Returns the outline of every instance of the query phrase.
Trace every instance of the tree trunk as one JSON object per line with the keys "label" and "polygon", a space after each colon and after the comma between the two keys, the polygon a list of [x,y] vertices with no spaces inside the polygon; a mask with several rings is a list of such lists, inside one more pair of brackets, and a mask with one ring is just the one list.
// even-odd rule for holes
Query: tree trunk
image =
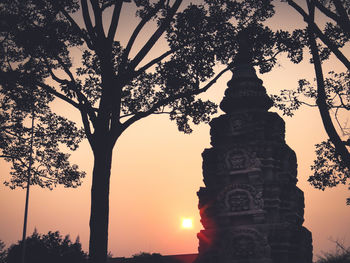
{"label": "tree trunk", "polygon": [[[345,144],[341,139],[333,124],[326,101],[327,97],[325,89],[325,84],[323,73],[322,66],[318,49],[314,32],[309,29],[309,40],[310,48],[313,60],[314,68],[316,77],[317,85],[317,97],[316,101],[325,130],[328,136],[335,148],[336,154],[342,162],[344,166],[350,168],[350,154]],[[310,7],[309,5],[309,12],[312,13],[315,11],[310,8],[314,8],[314,6]]]}
{"label": "tree trunk", "polygon": [[91,203],[90,226],[89,256],[90,263],[105,263],[107,260],[108,238],[109,205],[109,193],[112,153],[113,147],[107,143],[103,143],[102,140],[97,141],[98,149],[94,149],[94,163],[91,193]]}

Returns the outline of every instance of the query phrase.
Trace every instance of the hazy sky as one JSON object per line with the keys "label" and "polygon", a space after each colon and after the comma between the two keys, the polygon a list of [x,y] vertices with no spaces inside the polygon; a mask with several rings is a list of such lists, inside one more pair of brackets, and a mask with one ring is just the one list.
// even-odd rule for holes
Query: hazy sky
{"label": "hazy sky", "polygon": [[[196,126],[192,135],[185,135],[178,132],[175,123],[169,121],[167,116],[153,116],[138,122],[124,133],[117,143],[113,155],[110,202],[109,249],[114,256],[130,256],[141,251],[168,254],[197,253],[198,241],[195,235],[201,228],[197,206],[198,200],[196,193],[203,184],[202,179],[201,154],[204,149],[209,147],[209,125]],[[314,255],[334,248],[334,244],[330,239],[341,241],[350,246],[350,207],[345,205],[345,200],[350,194],[346,187],[342,186],[324,191],[315,190],[308,184],[307,179],[310,174],[310,166],[315,156],[314,145],[322,141],[325,135],[317,109],[302,109],[292,118],[282,116],[286,123],[286,142],[296,152],[298,160],[298,185],[305,193],[305,225],[313,234]],[[58,187],[52,191],[32,187],[30,194],[28,234],[32,233],[35,227],[41,233],[59,230],[63,235],[70,234],[73,240],[79,234],[84,250],[88,250],[91,176],[93,162],[92,153],[86,140],[77,151],[72,154],[72,160],[88,173],[79,189],[69,189]],[[12,190],[0,184],[0,237],[8,246],[21,238],[24,208],[25,191],[20,189]],[[297,66],[282,58],[280,67],[275,68],[272,72],[259,76],[263,81],[268,93],[278,93],[279,89],[296,87],[298,78],[313,78],[313,67],[306,61]],[[279,13],[269,24],[286,29],[297,24],[300,19],[291,8],[279,8]],[[226,84],[233,74],[228,71],[205,96],[218,103],[221,101]],[[125,39],[135,23],[132,14],[132,9],[125,10],[123,29],[119,33]],[[58,113],[63,114],[80,123],[79,114],[73,114],[73,109],[64,103],[56,102],[54,106]],[[0,178],[1,182],[9,177],[9,165],[0,159]],[[194,229],[181,229],[181,220],[184,217],[194,218]],[[334,61],[328,62],[328,69],[342,70]],[[165,48],[159,45],[156,49]]]}

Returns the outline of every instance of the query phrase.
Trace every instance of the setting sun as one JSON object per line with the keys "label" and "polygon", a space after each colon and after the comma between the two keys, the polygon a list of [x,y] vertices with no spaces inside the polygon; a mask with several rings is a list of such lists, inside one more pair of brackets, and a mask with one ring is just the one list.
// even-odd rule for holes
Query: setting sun
{"label": "setting sun", "polygon": [[189,229],[191,229],[193,226],[192,219],[190,218],[186,218],[182,219],[182,228]]}

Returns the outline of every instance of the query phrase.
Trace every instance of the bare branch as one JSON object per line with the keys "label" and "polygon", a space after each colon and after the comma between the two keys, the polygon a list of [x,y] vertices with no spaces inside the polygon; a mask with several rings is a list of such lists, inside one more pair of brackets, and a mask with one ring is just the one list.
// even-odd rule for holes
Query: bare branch
{"label": "bare branch", "polygon": [[133,32],[127,44],[124,54],[125,61],[126,61],[128,57],[132,47],[138,35],[147,22],[159,11],[161,7],[165,0],[160,0],[152,11],[153,12],[148,13],[145,17],[144,16]]}
{"label": "bare branch", "polygon": [[66,79],[62,79],[55,75],[52,70],[50,66],[46,63],[47,68],[49,71],[50,75],[52,78],[52,79],[61,84],[67,84],[70,82]]}
{"label": "bare branch", "polygon": [[115,4],[112,17],[111,22],[108,33],[108,40],[112,43],[118,26],[119,20],[120,15],[122,6],[123,4],[123,0],[120,0],[115,3]]}
{"label": "bare branch", "polygon": [[69,76],[70,80],[74,82],[75,80],[73,75],[69,68],[67,66],[59,56],[56,56],[56,58],[59,63],[62,67],[67,75]]}
{"label": "bare branch", "polygon": [[88,115],[85,110],[82,110],[80,111],[82,119],[85,132],[85,133],[90,144],[92,145],[92,132],[90,127],[90,123],[88,117]]}
{"label": "bare branch", "polygon": [[140,75],[148,69],[154,65],[158,63],[168,56],[172,54],[178,50],[179,48],[177,49],[169,50],[158,57],[154,59],[136,71],[135,72],[133,76],[138,76]]}
{"label": "bare branch", "polygon": [[88,8],[87,0],[81,0],[82,12],[84,21],[87,31],[92,39],[94,46],[96,45],[96,37],[94,29],[92,25],[92,24]]}
{"label": "bare branch", "polygon": [[74,101],[66,96],[64,94],[60,93],[50,86],[44,83],[38,81],[34,81],[34,83],[35,85],[40,87],[44,89],[50,93],[51,94],[63,100],[71,105],[76,108],[80,110],[80,108],[79,104]]}
{"label": "bare branch", "polygon": [[101,37],[105,38],[105,35],[103,27],[102,17],[102,13],[101,9],[99,5],[99,1],[97,0],[90,0],[90,2],[92,6],[93,11],[95,20],[95,26],[97,35]]}
{"label": "bare branch", "polygon": [[175,2],[169,11],[165,19],[164,20],[154,33],[149,39],[146,43],[137,54],[131,62],[130,67],[131,65],[131,69],[135,69],[137,65],[141,62],[161,36],[165,31],[169,25],[172,19],[180,5],[182,1],[183,0],[176,0]]}

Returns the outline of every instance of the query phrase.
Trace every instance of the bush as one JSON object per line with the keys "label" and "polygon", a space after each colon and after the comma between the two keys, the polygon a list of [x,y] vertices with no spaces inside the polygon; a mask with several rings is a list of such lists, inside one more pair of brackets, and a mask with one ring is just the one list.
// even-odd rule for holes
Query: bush
{"label": "bush", "polygon": [[[58,231],[54,232],[49,232],[45,235],[41,235],[34,231],[33,235],[26,239],[26,252],[25,257],[27,263],[87,263],[87,255],[82,250],[81,245],[78,238],[73,244],[67,234],[63,240]],[[12,245],[8,250],[7,259],[7,263],[21,263],[22,241],[19,241],[18,244]]]}
{"label": "bush", "polygon": [[4,241],[3,243],[0,239],[0,263],[4,263],[6,262],[5,260],[7,255],[7,251],[5,250],[5,246]]}
{"label": "bush", "polygon": [[350,248],[345,248],[341,243],[337,242],[335,242],[336,244],[336,251],[332,253],[326,253],[322,256],[320,257],[316,263],[350,263]]}
{"label": "bush", "polygon": [[133,257],[130,262],[133,263],[180,263],[180,261],[174,258],[167,257],[160,255],[162,254],[154,253],[150,254],[150,253],[141,252],[138,254],[133,255]]}

